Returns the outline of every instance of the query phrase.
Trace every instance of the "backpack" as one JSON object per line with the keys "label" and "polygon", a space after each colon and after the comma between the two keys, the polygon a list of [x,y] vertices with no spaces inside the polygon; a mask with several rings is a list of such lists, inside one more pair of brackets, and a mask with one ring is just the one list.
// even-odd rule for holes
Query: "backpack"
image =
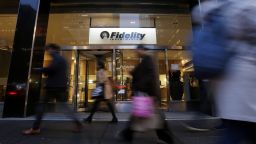
{"label": "backpack", "polygon": [[221,14],[221,9],[217,9],[208,15],[208,18],[205,24],[203,30],[200,25],[200,27],[196,27],[194,33],[194,38],[190,46],[190,48],[192,52],[193,60],[192,60],[194,67],[195,72],[195,76],[199,79],[206,79],[215,78],[221,76],[225,71],[227,64],[229,60],[233,54],[229,51],[227,50],[228,42],[226,27],[224,19],[220,14]]}

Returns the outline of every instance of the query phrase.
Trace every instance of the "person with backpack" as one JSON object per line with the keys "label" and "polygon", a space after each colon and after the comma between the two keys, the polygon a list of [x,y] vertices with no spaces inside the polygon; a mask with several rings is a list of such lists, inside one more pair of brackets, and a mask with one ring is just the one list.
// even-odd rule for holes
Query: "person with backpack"
{"label": "person with backpack", "polygon": [[[256,143],[255,133],[256,131],[256,78],[255,76],[256,66],[256,4],[254,0],[243,0],[241,1],[229,0],[217,2],[217,4],[212,1],[207,1],[201,4],[201,8],[209,10],[207,12],[203,11],[196,19],[202,22],[204,34],[198,34],[195,41],[196,44],[204,36],[211,36],[205,41],[201,41],[202,45],[201,46],[192,44],[192,48],[195,70],[198,78],[211,80],[214,84],[214,97],[217,117],[218,116],[222,118],[226,131],[218,143],[223,144],[237,144],[244,143],[249,144]],[[218,42],[218,37],[223,37]],[[205,29],[210,31],[204,31]]]}

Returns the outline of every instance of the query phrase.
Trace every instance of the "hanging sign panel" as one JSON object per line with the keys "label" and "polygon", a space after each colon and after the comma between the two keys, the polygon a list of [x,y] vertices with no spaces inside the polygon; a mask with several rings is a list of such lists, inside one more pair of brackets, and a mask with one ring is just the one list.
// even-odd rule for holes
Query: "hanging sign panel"
{"label": "hanging sign panel", "polygon": [[89,44],[156,44],[156,29],[154,28],[90,28],[89,35]]}

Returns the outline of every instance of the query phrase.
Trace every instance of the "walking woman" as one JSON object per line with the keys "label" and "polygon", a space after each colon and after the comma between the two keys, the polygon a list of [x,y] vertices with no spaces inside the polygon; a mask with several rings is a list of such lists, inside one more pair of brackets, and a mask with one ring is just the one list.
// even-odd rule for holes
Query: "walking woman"
{"label": "walking woman", "polygon": [[102,62],[99,58],[98,60],[97,68],[96,81],[96,87],[102,87],[103,91],[100,95],[94,98],[95,100],[95,101],[90,112],[90,114],[85,120],[84,118],[84,122],[88,122],[91,123],[93,116],[96,111],[98,107],[101,102],[106,102],[111,113],[113,118],[111,122],[113,123],[117,123],[118,121],[118,120],[115,114],[113,105],[111,102],[111,100],[113,96],[112,87],[112,83],[108,77],[107,76],[105,69],[104,62]]}
{"label": "walking woman", "polygon": [[[159,140],[157,141],[160,143],[164,143],[173,144],[173,138],[166,122],[162,113],[158,108],[160,101],[160,91],[159,76],[154,59],[151,55],[147,54],[146,49],[143,45],[139,45],[136,50],[137,54],[142,60],[134,69],[131,73],[132,77],[133,77],[132,82],[132,89],[133,103],[136,103],[136,99],[139,97],[147,96],[152,98],[153,102],[152,106],[154,110],[151,116],[146,118],[136,116],[133,112],[134,108],[132,111],[132,114],[128,123],[125,129],[120,132],[117,136],[118,140],[127,141],[131,142],[133,139],[133,132],[139,132],[149,130],[155,130]],[[137,105],[140,110],[139,107],[144,108],[148,105]]]}

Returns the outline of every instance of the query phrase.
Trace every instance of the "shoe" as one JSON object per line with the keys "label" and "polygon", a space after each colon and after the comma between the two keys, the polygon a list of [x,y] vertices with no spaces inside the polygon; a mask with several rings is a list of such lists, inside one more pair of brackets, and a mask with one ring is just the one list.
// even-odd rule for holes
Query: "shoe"
{"label": "shoe", "polygon": [[76,124],[74,129],[73,130],[74,133],[80,133],[82,131],[83,127],[82,122],[81,124],[80,122]]}
{"label": "shoe", "polygon": [[109,122],[112,123],[118,123],[118,119],[116,117],[114,118]]}
{"label": "shoe", "polygon": [[83,120],[86,124],[86,122],[91,123],[92,121],[92,117],[88,117]]}
{"label": "shoe", "polygon": [[40,134],[40,129],[35,130],[32,128],[25,130],[22,132],[22,134],[27,135],[35,135]]}

